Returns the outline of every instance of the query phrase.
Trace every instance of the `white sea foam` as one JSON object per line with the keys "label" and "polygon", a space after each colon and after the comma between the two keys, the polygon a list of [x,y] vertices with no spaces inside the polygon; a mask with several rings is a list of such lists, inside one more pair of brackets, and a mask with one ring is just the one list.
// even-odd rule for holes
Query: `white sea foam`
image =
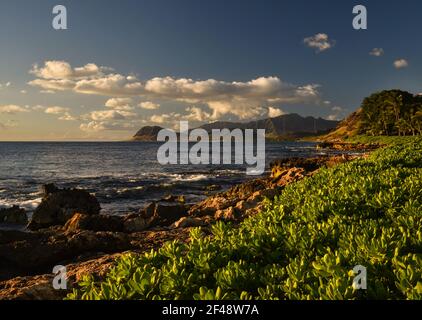
{"label": "white sea foam", "polygon": [[180,174],[175,174],[172,176],[172,180],[177,181],[188,182],[199,181],[204,180],[208,178],[208,176],[204,174],[199,174],[185,175],[187,176]]}
{"label": "white sea foam", "polygon": [[41,197],[37,198],[23,201],[15,200],[10,200],[0,199],[0,208],[8,208],[14,206],[18,206],[28,211],[32,211],[41,203],[42,199]]}

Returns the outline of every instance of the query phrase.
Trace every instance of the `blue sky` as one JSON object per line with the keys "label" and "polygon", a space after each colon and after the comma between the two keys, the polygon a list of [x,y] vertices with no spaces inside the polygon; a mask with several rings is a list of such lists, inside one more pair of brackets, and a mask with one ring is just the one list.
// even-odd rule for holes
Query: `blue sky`
{"label": "blue sky", "polygon": [[[0,4],[0,140],[117,140],[127,138],[143,125],[154,124],[170,127],[178,120],[189,120],[195,125],[202,122],[220,120],[240,120],[277,115],[285,112],[339,119],[356,109],[364,97],[376,90],[398,88],[415,93],[422,92],[421,65],[422,45],[420,40],[422,2],[418,1],[303,1],[177,0],[55,1],[3,0]],[[68,11],[68,31],[57,31],[50,26],[53,18],[51,10],[57,4],[64,4]],[[358,4],[366,5],[368,12],[368,30],[357,31],[352,28],[352,7]],[[330,48],[320,52],[303,41],[318,34],[325,34]],[[368,53],[375,48],[383,48],[383,54],[377,57]],[[98,88],[98,84],[113,82],[113,88]],[[84,68],[90,72],[80,75],[75,68]],[[66,87],[50,87],[57,80]],[[63,67],[72,70],[63,75]],[[93,64],[98,70],[92,73]]]}

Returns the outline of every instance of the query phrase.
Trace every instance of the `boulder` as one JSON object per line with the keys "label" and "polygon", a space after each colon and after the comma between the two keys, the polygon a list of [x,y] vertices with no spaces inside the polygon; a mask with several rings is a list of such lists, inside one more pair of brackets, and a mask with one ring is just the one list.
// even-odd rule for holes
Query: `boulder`
{"label": "boulder", "polygon": [[124,232],[123,221],[121,217],[106,215],[87,215],[79,213],[75,213],[72,218],[67,221],[64,227],[67,232],[73,232],[79,230],[105,231]]}
{"label": "boulder", "polygon": [[140,211],[140,217],[146,220],[143,223],[140,219],[139,222],[141,224],[145,223],[148,227],[157,226],[168,226],[170,225],[182,217],[187,215],[188,211],[188,207],[182,204],[167,205],[152,203],[145,208]]}
{"label": "boulder", "polygon": [[45,184],[41,186],[41,192],[44,198],[45,197],[46,197],[50,194],[60,191],[60,190],[55,184],[51,183],[49,184]]}
{"label": "boulder", "polygon": [[17,206],[14,206],[10,208],[0,209],[0,223],[20,224],[24,225],[28,223],[28,219],[25,210]]}
{"label": "boulder", "polygon": [[130,233],[143,231],[150,227],[151,223],[151,217],[149,218],[145,218],[140,215],[136,214],[131,214],[124,217],[123,226],[124,224],[124,231]]}
{"label": "boulder", "polygon": [[171,225],[172,228],[179,228],[196,227],[205,225],[207,223],[202,220],[198,218],[188,217],[183,217],[178,220]]}
{"label": "boulder", "polygon": [[35,210],[27,229],[36,230],[56,225],[63,225],[76,213],[80,213],[86,215],[98,215],[100,211],[100,205],[97,199],[86,191],[77,189],[68,190],[69,189],[56,190],[52,193],[48,193],[43,199],[39,206]]}

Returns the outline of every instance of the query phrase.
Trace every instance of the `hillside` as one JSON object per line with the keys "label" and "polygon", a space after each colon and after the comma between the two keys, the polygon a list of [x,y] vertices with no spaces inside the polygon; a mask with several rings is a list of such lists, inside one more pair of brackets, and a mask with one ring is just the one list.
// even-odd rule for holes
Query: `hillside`
{"label": "hillside", "polygon": [[333,142],[336,141],[342,141],[350,137],[358,135],[362,119],[362,110],[360,107],[359,109],[348,116],[348,117],[341,121],[335,129],[327,134],[322,136],[318,138],[318,140],[329,141]]}
{"label": "hillside", "polygon": [[370,137],[379,136],[416,136],[422,134],[422,96],[399,90],[385,90],[373,94],[363,100],[360,108],[338,124],[337,128],[326,135],[315,137],[316,140],[332,142],[347,140],[352,140],[361,135]]}
{"label": "hillside", "polygon": [[160,130],[164,128],[161,127],[159,126],[146,126],[142,128],[133,136],[132,140],[135,141],[157,141],[157,135]]}

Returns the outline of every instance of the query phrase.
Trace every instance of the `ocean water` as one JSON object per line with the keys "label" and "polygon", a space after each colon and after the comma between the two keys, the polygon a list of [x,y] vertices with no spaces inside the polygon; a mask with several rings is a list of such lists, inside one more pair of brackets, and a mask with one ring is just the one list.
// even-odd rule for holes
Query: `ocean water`
{"label": "ocean water", "polygon": [[[224,189],[254,177],[246,175],[244,166],[234,165],[160,165],[156,159],[159,143],[143,142],[0,142],[0,207],[19,205],[31,213],[41,201],[40,185],[47,183],[53,183],[62,188],[82,188],[94,194],[99,199],[104,214],[123,214],[137,211],[148,202],[160,200],[167,195],[185,195],[187,202],[194,202],[206,197],[205,190],[207,186],[216,185]],[[301,142],[266,143],[266,166],[268,171],[270,161],[280,158],[300,156],[308,157],[326,153],[316,150],[314,143]]]}

